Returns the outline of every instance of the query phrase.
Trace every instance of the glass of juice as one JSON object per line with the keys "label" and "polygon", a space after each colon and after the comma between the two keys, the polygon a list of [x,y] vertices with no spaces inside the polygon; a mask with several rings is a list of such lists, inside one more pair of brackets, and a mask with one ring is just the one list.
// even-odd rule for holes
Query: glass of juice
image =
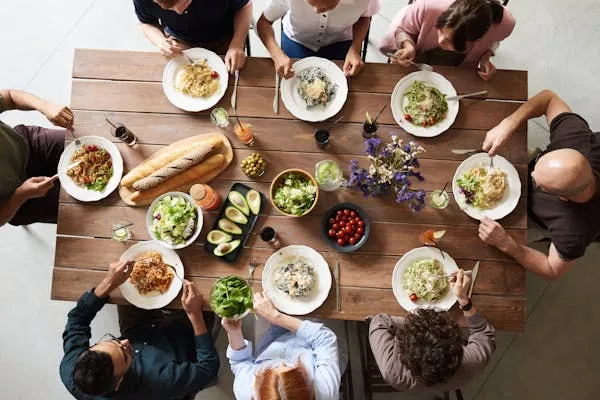
{"label": "glass of juice", "polygon": [[432,192],[431,197],[431,204],[434,208],[439,209],[445,209],[449,204],[449,197],[448,193],[444,190],[436,190]]}
{"label": "glass of juice", "polygon": [[346,181],[343,176],[343,171],[339,164],[332,160],[323,160],[315,165],[315,179],[318,183],[319,189],[326,191],[334,191],[342,186],[346,186]]}
{"label": "glass of juice", "polygon": [[111,238],[114,240],[118,242],[124,242],[130,239],[131,237],[131,232],[129,228],[130,224],[125,223],[125,224],[118,223],[112,225],[112,231]]}
{"label": "glass of juice", "polygon": [[248,145],[252,145],[254,141],[254,136],[252,130],[252,125],[245,123],[240,122],[235,126],[234,131],[237,137],[241,143]]}
{"label": "glass of juice", "polygon": [[111,130],[111,134],[118,139],[123,142],[131,146],[136,144],[137,139],[133,132],[124,125],[120,123],[114,123],[110,122],[111,126],[112,126]]}
{"label": "glass of juice", "polygon": [[216,107],[211,111],[210,116],[211,122],[213,122],[217,127],[221,128],[225,128],[230,125],[229,116],[227,112],[226,109],[225,109],[221,107]]}

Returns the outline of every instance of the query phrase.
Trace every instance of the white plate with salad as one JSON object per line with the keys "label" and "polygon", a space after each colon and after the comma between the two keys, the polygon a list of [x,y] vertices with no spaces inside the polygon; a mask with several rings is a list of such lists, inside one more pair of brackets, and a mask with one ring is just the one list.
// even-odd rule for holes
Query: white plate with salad
{"label": "white plate with salad", "polygon": [[513,211],[518,204],[521,194],[521,181],[517,170],[508,160],[496,154],[493,158],[493,169],[491,165],[491,157],[486,153],[479,153],[471,156],[462,162],[455,172],[452,183],[453,193],[458,205],[466,214],[475,219],[481,220],[484,216],[494,220],[502,219]]}
{"label": "white plate with salad", "polygon": [[294,63],[295,77],[281,80],[281,98],[288,111],[298,119],[311,122],[323,121],[336,115],[342,108],[346,101],[348,93],[347,79],[342,70],[332,61],[318,57],[306,57]]}
{"label": "white plate with salad", "polygon": [[394,118],[400,127],[409,133],[419,137],[435,137],[449,129],[456,119],[459,109],[459,101],[445,101],[446,97],[454,96],[458,93],[448,80],[438,73],[426,71],[419,71],[410,74],[398,81],[391,96],[391,107]]}
{"label": "white plate with salad", "polygon": [[272,255],[265,264],[262,276],[262,286],[271,299],[278,310],[291,315],[306,315],[321,306],[327,298],[332,284],[331,274],[327,262],[318,252],[311,248],[303,245],[292,245],[283,248]]}
{"label": "white plate with salad", "polygon": [[436,308],[442,310],[449,310],[457,300],[451,289],[450,281],[442,276],[454,273],[458,270],[457,264],[449,254],[437,248],[429,247],[419,247],[405,253],[397,263],[393,271],[392,284],[393,292],[399,304],[407,311],[413,312],[418,308]]}
{"label": "white plate with salad", "polygon": [[151,205],[148,210],[146,221],[148,231],[151,237],[165,247],[172,249],[180,249],[188,246],[194,242],[198,237],[201,231],[203,223],[203,218],[202,211],[188,194],[180,192],[168,192],[156,198]]}

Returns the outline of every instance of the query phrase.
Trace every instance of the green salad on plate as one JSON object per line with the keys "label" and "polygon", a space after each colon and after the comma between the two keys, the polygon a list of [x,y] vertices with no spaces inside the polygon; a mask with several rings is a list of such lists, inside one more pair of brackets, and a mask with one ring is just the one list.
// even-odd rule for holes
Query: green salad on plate
{"label": "green salad on plate", "polygon": [[222,318],[226,318],[233,319],[238,318],[244,314],[247,310],[251,310],[253,306],[253,294],[251,289],[247,282],[236,276],[227,276],[216,281],[211,290],[210,297],[210,305],[214,312]]}
{"label": "green salad on plate", "polygon": [[185,197],[173,195],[166,196],[159,200],[152,211],[152,219],[151,230],[156,239],[160,240],[172,245],[177,245],[182,244],[194,234],[198,220],[198,214],[197,207],[189,202]]}

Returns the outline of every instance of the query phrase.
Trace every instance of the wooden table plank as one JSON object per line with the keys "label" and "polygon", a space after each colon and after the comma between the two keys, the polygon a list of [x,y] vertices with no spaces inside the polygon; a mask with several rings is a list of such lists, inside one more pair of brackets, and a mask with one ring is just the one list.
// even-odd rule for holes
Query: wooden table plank
{"label": "wooden table plank", "polygon": [[[106,271],[109,263],[115,261],[132,243],[121,243],[108,239],[95,239],[58,236],[55,266],[60,267]],[[369,255],[341,254],[330,251],[321,252],[329,265],[334,265],[335,260],[339,258],[341,267],[340,284],[344,286],[382,288],[391,289],[392,273],[399,256],[385,256],[373,257]],[[185,276],[192,276],[216,278],[232,273],[242,276],[247,272],[249,262],[253,260],[259,264],[253,279],[260,282],[262,271],[262,267],[272,253],[272,249],[247,249],[242,252],[234,264],[225,263],[206,253],[202,246],[192,246],[178,251],[185,268]],[[516,263],[487,261],[482,263],[474,291],[475,294],[514,295],[521,296],[525,295],[525,273],[523,268]],[[470,270],[474,264],[473,260],[456,259],[457,264],[466,270]],[[365,274],[369,275],[369,280],[365,281]]]}
{"label": "wooden table plank", "polygon": [[[169,59],[157,52],[133,52],[102,50],[76,49],[73,67],[73,77],[78,78],[135,81],[161,82],[164,68]],[[488,89],[488,98],[510,100],[527,100],[527,71],[498,70],[490,82],[483,82],[472,68],[461,68],[436,66],[435,70],[449,80],[455,87],[458,93],[469,93]],[[348,79],[349,90],[374,93],[391,93],[396,83],[408,74],[417,71],[413,68],[405,68],[395,65],[380,63],[367,63],[362,73],[357,77]],[[239,86],[265,87],[274,88],[274,67],[271,59],[251,57],[247,61],[245,68],[240,72]],[[334,61],[341,67],[344,61]]]}
{"label": "wooden table plank", "polygon": [[[335,291],[331,291],[329,297],[322,306],[307,316],[314,317],[353,320],[363,320],[368,316],[373,314],[373,304],[377,304],[377,312],[403,316],[408,314],[397,302],[391,289],[354,288],[342,286],[340,290],[342,312],[335,311]],[[496,329],[512,331],[520,331],[523,327],[523,315],[525,302],[524,298],[497,296],[475,295],[472,300],[479,310],[489,319]],[[53,271],[53,287],[51,298],[55,300],[72,300],[77,299],[86,291],[98,284],[105,276],[106,272],[55,267]],[[191,279],[197,286],[202,293],[208,293],[214,280],[210,278],[192,277]],[[117,288],[110,296],[109,301],[118,304],[127,304]],[[455,306],[451,311],[461,326],[466,325],[462,312]],[[182,308],[178,298],[166,307],[171,308]],[[253,291],[261,290],[260,283],[253,283]],[[204,302],[205,309],[209,310],[209,303]]]}
{"label": "wooden table plank", "polygon": [[[158,114],[119,112],[107,113],[81,110],[75,112],[75,121],[74,132],[75,136],[91,135],[102,136],[116,143],[121,143],[110,132],[110,126],[106,123],[105,118],[122,123],[135,133],[139,143],[165,145],[198,134],[220,131],[227,135],[234,149],[247,149],[248,147],[237,140],[231,128],[221,130],[211,123],[208,117],[189,114]],[[257,151],[269,150],[278,151],[288,151],[291,139],[294,144],[294,150],[300,152],[314,152],[329,156],[333,148],[319,149],[314,142],[314,129],[326,123],[317,124],[296,120],[245,118],[245,122],[252,124],[256,139],[251,149]],[[487,131],[483,130],[451,129],[442,135],[432,139],[415,137],[407,133],[397,125],[383,125],[379,125],[378,136],[385,140],[389,140],[389,133],[394,131],[403,142],[416,141],[424,146],[427,151],[420,158],[425,158],[456,160],[464,160],[466,156],[452,153],[450,149],[480,149]],[[331,132],[332,136],[331,140],[336,152],[340,154],[364,154],[362,123],[344,123],[340,122]],[[527,154],[526,150],[527,138],[525,133],[516,133],[499,153],[513,163],[527,164]]]}
{"label": "wooden table plank", "polygon": [[[152,82],[81,80],[73,80],[71,102],[72,108],[78,110],[115,111],[178,114],[188,113],[173,106],[164,95],[161,84]],[[452,127],[458,129],[480,129],[487,130],[497,125],[505,117],[517,109],[521,103],[462,99],[460,106],[460,111]],[[241,117],[256,117],[278,119],[294,119],[281,102],[279,114],[275,114],[272,109],[273,91],[267,88],[238,87],[237,113]],[[375,112],[390,102],[390,95],[385,94],[350,92],[347,101],[340,112],[346,122],[364,123],[365,111]],[[382,124],[396,124],[388,106],[379,119]],[[217,106],[229,108],[232,89],[230,87]],[[197,114],[207,115],[209,110]]]}

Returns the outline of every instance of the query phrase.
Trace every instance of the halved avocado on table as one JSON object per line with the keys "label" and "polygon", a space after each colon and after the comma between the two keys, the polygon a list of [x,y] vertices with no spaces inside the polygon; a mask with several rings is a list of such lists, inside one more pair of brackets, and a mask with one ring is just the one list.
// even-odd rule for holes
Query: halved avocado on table
{"label": "halved avocado on table", "polygon": [[225,216],[230,220],[237,223],[244,225],[248,223],[248,218],[237,208],[232,206],[228,206],[225,210]]}
{"label": "halved avocado on table", "polygon": [[232,252],[236,249],[238,248],[241,243],[241,240],[236,240],[226,243],[222,243],[217,246],[214,250],[213,253],[217,256],[223,256],[228,254]]}
{"label": "halved avocado on table", "polygon": [[232,240],[232,236],[220,230],[211,230],[207,235],[207,240],[209,243],[217,245],[223,243],[229,242]]}
{"label": "halved avocado on table", "polygon": [[242,229],[236,224],[228,219],[224,218],[223,218],[218,221],[218,225],[221,230],[227,233],[238,235],[242,233]]}
{"label": "halved avocado on table", "polygon": [[247,216],[250,214],[250,210],[245,198],[242,194],[236,191],[232,191],[228,194],[228,198],[230,202]]}
{"label": "halved avocado on table", "polygon": [[247,203],[251,211],[254,215],[258,215],[260,212],[261,204],[261,200],[260,193],[253,189],[247,192],[246,197]]}

